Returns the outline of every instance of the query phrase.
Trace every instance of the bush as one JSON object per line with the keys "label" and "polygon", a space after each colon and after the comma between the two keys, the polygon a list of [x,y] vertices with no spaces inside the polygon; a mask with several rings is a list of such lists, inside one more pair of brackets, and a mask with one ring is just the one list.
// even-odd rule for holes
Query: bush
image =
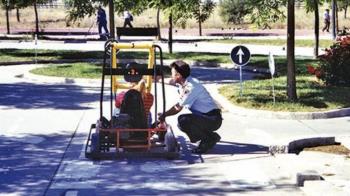
{"label": "bush", "polygon": [[320,56],[320,73],[319,78],[324,81],[327,85],[350,86],[350,35],[338,37],[336,42],[329,48],[331,49],[326,49],[326,53]]}
{"label": "bush", "polygon": [[220,15],[224,22],[225,21],[227,23],[240,24],[244,23],[243,22],[244,17],[252,12],[252,9],[250,5],[246,3],[242,2],[242,0],[222,0],[219,5],[220,11]]}

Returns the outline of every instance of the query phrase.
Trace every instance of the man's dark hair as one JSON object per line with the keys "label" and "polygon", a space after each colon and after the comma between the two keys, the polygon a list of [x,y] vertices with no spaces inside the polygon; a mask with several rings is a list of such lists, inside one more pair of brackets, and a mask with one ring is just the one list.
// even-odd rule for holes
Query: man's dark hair
{"label": "man's dark hair", "polygon": [[170,67],[175,69],[178,73],[180,73],[182,77],[186,79],[190,74],[190,68],[188,64],[181,60],[177,60],[170,64]]}

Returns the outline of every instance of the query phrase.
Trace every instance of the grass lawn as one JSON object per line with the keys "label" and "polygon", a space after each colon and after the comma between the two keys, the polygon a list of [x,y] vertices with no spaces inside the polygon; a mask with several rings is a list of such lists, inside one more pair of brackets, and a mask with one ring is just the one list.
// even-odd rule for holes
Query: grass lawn
{"label": "grass lawn", "polygon": [[58,65],[52,64],[46,67],[38,68],[31,70],[30,72],[34,74],[49,76],[63,77],[74,78],[101,78],[102,71],[101,67],[102,65],[100,64],[86,63],[75,63],[71,64],[64,64]]}
{"label": "grass lawn", "polygon": [[[86,62],[82,63],[74,63],[66,64],[63,66],[59,66],[54,70],[55,65],[52,65],[48,68],[40,68],[35,72],[38,74],[56,76],[69,77],[96,78],[92,75],[88,76],[89,75],[85,74],[91,71],[96,74],[96,72],[92,71],[92,68],[96,69],[96,63]],[[193,53],[177,53],[171,54],[165,53],[165,59],[184,59],[194,61],[203,61],[219,63],[231,63],[231,60],[228,54],[197,53],[191,52]],[[52,60],[72,59],[76,58],[77,59],[100,59],[97,57],[103,57],[103,52],[84,52],[60,51],[56,54],[51,51],[40,51],[41,57],[42,58],[46,57]],[[296,64],[296,74],[306,73],[306,64],[317,64],[318,60],[311,59],[309,58],[297,57],[295,62]],[[253,55],[248,66],[263,68],[268,68],[268,60],[267,56],[263,55]],[[118,55],[118,59],[136,59],[143,58],[147,57],[148,53],[146,52],[119,52]],[[287,62],[286,57],[282,56],[276,56],[275,61],[276,71],[277,75],[283,75],[286,71],[286,66]],[[12,52],[15,59],[19,60],[23,59],[18,56],[22,56],[25,58],[30,55],[31,51],[26,51],[19,50]],[[0,52],[0,63],[3,59]],[[88,68],[87,64],[91,64],[91,68]],[[44,73],[46,69],[48,73]],[[38,70],[42,70],[39,73]]]}
{"label": "grass lawn", "polygon": [[[241,44],[248,44],[261,45],[286,46],[286,39],[236,39],[232,38],[234,39],[213,40],[209,41],[211,42],[220,43]],[[296,39],[295,42],[295,46],[298,47],[314,47],[314,40],[306,39]],[[321,39],[320,42],[320,48],[329,48],[333,43],[333,41],[331,40],[327,40]]]}
{"label": "grass lawn", "polygon": [[95,59],[99,59],[103,58],[103,53],[101,52],[85,52],[71,51],[49,50],[40,50],[34,51],[36,50],[22,49],[0,49],[0,62],[6,63],[7,62],[17,62],[34,61],[36,56],[38,61],[43,60],[47,61],[52,60],[61,60],[65,59],[65,60],[69,59],[73,60],[78,59],[89,59],[87,58]]}
{"label": "grass lawn", "polygon": [[340,108],[350,107],[350,87],[337,87],[323,86],[315,80],[315,76],[297,76],[297,87],[298,101],[294,103],[287,101],[286,88],[287,77],[283,76],[274,79],[276,100],[276,105],[273,104],[272,83],[272,79],[248,81],[244,82],[243,87],[243,97],[239,96],[240,88],[240,84],[231,84],[223,86],[218,91],[227,98],[231,102],[237,105],[249,108],[259,109],[263,110],[301,112],[322,111]]}
{"label": "grass lawn", "polygon": [[[59,60],[73,60],[94,59],[98,60],[103,59],[104,55],[102,51],[94,51],[90,52],[78,51],[70,51],[38,50],[35,53],[35,50],[9,49],[0,49],[0,62],[4,63],[9,62],[17,62],[34,61],[36,56],[37,60],[44,60],[48,61],[50,60],[54,61]],[[171,54],[167,53],[163,53],[164,55],[163,59],[183,59],[193,61],[204,61],[222,63],[232,63],[228,54],[199,53],[193,52],[184,52],[182,53],[175,53]],[[136,51],[131,52],[127,51],[118,53],[117,58],[120,59],[148,59],[148,52]]]}
{"label": "grass lawn", "polygon": [[[101,78],[102,72],[102,64],[98,63],[93,63],[84,62],[80,63],[76,63],[58,64],[50,64],[49,66],[37,68],[29,71],[31,72],[31,73],[40,75],[51,76],[59,77],[74,78],[82,78],[97,79]],[[165,76],[170,76],[170,68],[165,66],[164,71]]]}
{"label": "grass lawn", "polygon": [[[92,52],[74,51],[64,51],[42,50],[37,50],[37,60],[80,60],[89,59],[102,60],[104,55],[103,56],[103,52],[96,51]],[[232,63],[229,54],[200,53],[194,52],[185,52],[181,53],[175,53],[171,54],[167,53],[164,53],[164,59],[183,59],[189,61],[203,61],[219,63]],[[9,62],[15,62],[34,61],[35,54],[34,50],[3,49],[2,49],[0,49],[0,62],[4,63]],[[148,52],[137,52],[122,52],[118,53],[118,59],[148,59]],[[267,56],[261,55],[253,55],[248,66],[261,67],[268,68],[268,60]],[[285,57],[281,56],[275,56],[276,68],[283,70],[287,61]],[[317,63],[317,61],[307,58],[297,57],[296,62],[298,64],[313,63]]]}

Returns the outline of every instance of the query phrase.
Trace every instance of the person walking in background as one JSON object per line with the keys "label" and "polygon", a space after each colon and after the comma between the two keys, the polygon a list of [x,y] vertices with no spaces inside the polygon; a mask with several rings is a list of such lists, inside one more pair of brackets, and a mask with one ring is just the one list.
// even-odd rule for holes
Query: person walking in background
{"label": "person walking in background", "polygon": [[[106,39],[107,36],[108,38],[109,32],[107,26],[106,12],[105,11],[100,5],[98,8],[97,16],[98,30],[100,37],[100,39]],[[103,35],[102,30],[103,29],[105,33]]]}
{"label": "person walking in background", "polygon": [[124,19],[124,23],[123,27],[125,28],[127,25],[132,28],[133,27],[131,23],[132,20],[133,22],[133,17],[129,11],[124,11],[124,17],[123,15]]}
{"label": "person walking in background", "polygon": [[199,154],[204,153],[213,148],[221,138],[219,134],[214,131],[218,130],[221,127],[222,121],[221,111],[211,96],[202,84],[196,79],[190,76],[191,71],[189,65],[181,60],[171,63],[172,82],[176,84],[178,87],[179,96],[178,103],[176,104],[164,113],[157,114],[160,122],[164,122],[166,117],[178,114],[183,108],[190,109],[191,113],[179,115],[178,120],[178,126],[180,130],[186,133],[192,143],[200,141],[200,143],[198,147],[192,150],[193,153],[197,153]]}
{"label": "person walking in background", "polygon": [[324,15],[324,25],[325,25],[322,30],[324,33],[325,29],[328,33],[329,32],[330,24],[330,16],[329,11],[331,10],[327,9],[326,8]]}

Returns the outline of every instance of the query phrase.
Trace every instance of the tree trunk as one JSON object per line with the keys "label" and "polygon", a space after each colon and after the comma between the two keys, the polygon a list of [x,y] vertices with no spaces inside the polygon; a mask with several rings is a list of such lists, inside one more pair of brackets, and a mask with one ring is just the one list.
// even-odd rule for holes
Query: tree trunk
{"label": "tree trunk", "polygon": [[339,29],[339,25],[338,14],[338,8],[337,3],[335,0],[336,12],[336,31],[337,33]]}
{"label": "tree trunk", "polygon": [[38,35],[39,33],[39,20],[38,15],[37,4],[35,0],[34,4],[35,18],[35,25],[36,23],[35,34]]}
{"label": "tree trunk", "polygon": [[6,18],[7,30],[7,34],[10,34],[10,29],[9,14],[9,7],[6,3]]}
{"label": "tree trunk", "polygon": [[348,3],[347,1],[344,11],[344,19],[347,19],[347,11],[348,7]]}
{"label": "tree trunk", "polygon": [[335,26],[336,22],[336,0],[332,0],[332,23],[331,21],[332,25],[332,37],[335,41],[336,37],[336,33],[337,31],[336,28],[336,24]]}
{"label": "tree trunk", "polygon": [[200,5],[198,5],[199,21],[198,19],[199,27],[199,36],[202,36],[202,27],[201,14]]}
{"label": "tree trunk", "polygon": [[157,22],[158,36],[158,40],[161,40],[161,35],[160,20],[160,8],[158,8],[157,11]]}
{"label": "tree trunk", "polygon": [[20,22],[20,15],[19,8],[16,8],[16,14],[17,22]]}
{"label": "tree trunk", "polygon": [[110,30],[110,37],[111,39],[115,39],[115,29],[114,14],[114,4],[113,0],[109,0],[109,14]]}
{"label": "tree trunk", "polygon": [[315,11],[314,9],[315,17],[314,25],[315,41],[314,56],[315,60],[318,56],[319,42],[319,5],[318,7],[319,3],[319,0],[314,0],[314,5]]}
{"label": "tree trunk", "polygon": [[169,53],[172,53],[172,40],[173,42],[172,33],[172,24],[173,26],[172,21],[172,14],[170,14],[169,17],[169,25],[168,40],[168,45]]}
{"label": "tree trunk", "polygon": [[288,0],[288,10],[287,37],[287,92],[288,100],[294,102],[297,100],[296,87],[295,66],[295,14],[295,0]]}

